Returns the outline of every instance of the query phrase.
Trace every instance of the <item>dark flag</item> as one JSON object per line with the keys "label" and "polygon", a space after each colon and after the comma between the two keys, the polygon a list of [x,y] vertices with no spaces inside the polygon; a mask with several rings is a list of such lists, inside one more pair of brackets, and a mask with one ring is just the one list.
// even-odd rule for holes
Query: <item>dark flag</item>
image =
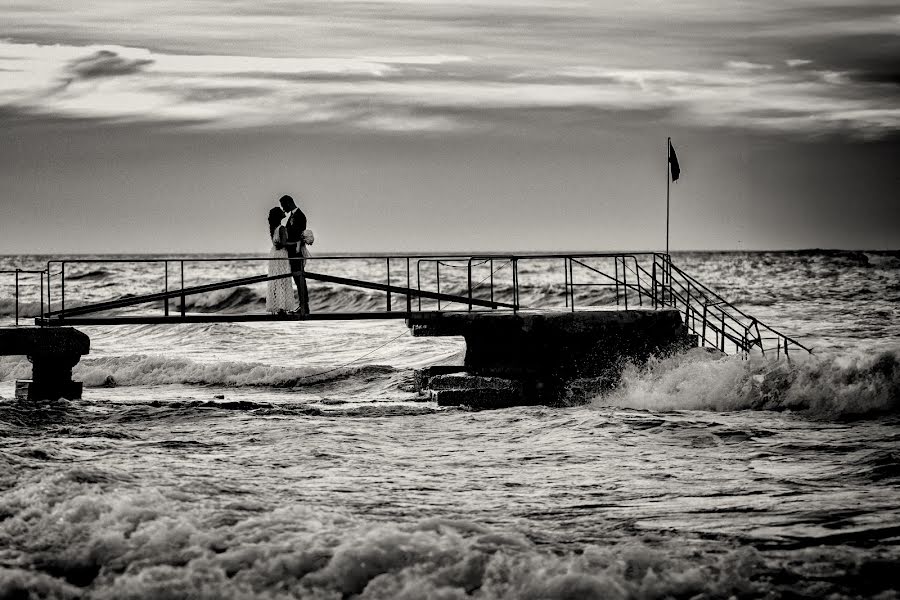
{"label": "dark flag", "polygon": [[671,143],[669,139],[669,156],[668,160],[670,164],[671,170],[672,181],[676,181],[679,179],[681,170],[675,150]]}

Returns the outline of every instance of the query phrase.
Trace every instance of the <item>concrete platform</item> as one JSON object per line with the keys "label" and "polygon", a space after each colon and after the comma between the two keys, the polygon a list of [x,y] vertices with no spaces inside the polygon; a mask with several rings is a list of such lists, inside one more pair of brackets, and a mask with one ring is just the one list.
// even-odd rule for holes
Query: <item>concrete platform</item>
{"label": "concrete platform", "polygon": [[81,356],[88,354],[90,349],[90,341],[87,335],[75,329],[62,327],[58,328],[42,328],[18,327],[16,328],[0,328],[0,355],[16,355],[27,356],[32,363],[32,379],[17,382],[17,397],[26,397],[30,399],[53,400],[61,398],[74,399],[80,398],[82,393],[82,383],[72,381],[72,369],[80,360]]}
{"label": "concrete platform", "polygon": [[[406,321],[414,336],[462,336],[467,345],[463,368],[472,378],[497,377],[514,382],[513,387],[522,390],[521,394],[504,394],[498,406],[506,406],[518,395],[520,404],[557,404],[571,398],[571,388],[567,385],[574,380],[596,379],[613,386],[627,362],[640,364],[652,356],[680,351],[697,344],[684,326],[680,313],[672,309],[636,309],[632,310],[587,310],[572,312],[493,312],[445,313],[414,315]],[[497,393],[486,388],[477,392],[475,387],[462,385],[450,394],[443,380],[436,391],[445,403],[457,402],[464,405],[467,394],[483,408]]]}

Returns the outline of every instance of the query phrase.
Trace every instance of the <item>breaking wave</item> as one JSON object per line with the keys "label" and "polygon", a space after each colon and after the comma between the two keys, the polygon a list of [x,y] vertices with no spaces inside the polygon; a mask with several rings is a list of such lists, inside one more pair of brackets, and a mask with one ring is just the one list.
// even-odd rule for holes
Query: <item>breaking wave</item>
{"label": "breaking wave", "polygon": [[198,362],[185,358],[177,358],[154,355],[131,355],[86,359],[73,370],[73,376],[89,387],[180,384],[237,387],[258,386],[262,387],[291,388],[356,377],[362,378],[392,374],[397,370],[392,367],[383,365],[363,365],[330,369],[326,367],[287,367],[248,362],[226,361],[211,363]]}
{"label": "breaking wave", "polygon": [[801,411],[820,418],[855,418],[900,413],[900,350],[888,351],[875,354],[854,353],[813,355],[798,358],[791,361],[759,358],[720,357],[699,348],[683,354],[652,360],[644,367],[629,366],[624,371],[618,387],[608,394],[594,399],[594,404],[657,410],[702,410],[723,411],[746,410]]}
{"label": "breaking wave", "polygon": [[[84,358],[73,370],[73,378],[84,383],[85,387],[107,387],[175,384],[232,387],[259,387],[292,388],[354,378],[368,381],[374,378],[391,376],[397,372],[395,368],[387,365],[365,364],[331,368],[327,366],[309,367],[287,367],[248,362],[230,361],[205,363],[183,358],[166,357],[159,355],[127,355],[98,358]],[[0,381],[31,378],[31,365],[25,357],[0,357]]]}

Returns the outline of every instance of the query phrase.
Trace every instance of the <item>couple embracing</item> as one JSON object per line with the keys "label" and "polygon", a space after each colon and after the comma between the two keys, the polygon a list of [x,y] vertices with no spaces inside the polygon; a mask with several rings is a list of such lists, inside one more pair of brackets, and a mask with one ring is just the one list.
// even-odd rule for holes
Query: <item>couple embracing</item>
{"label": "couple embracing", "polygon": [[[306,282],[304,275],[305,259],[311,255],[306,247],[314,242],[312,231],[307,229],[307,220],[305,214],[299,209],[291,196],[285,195],[279,199],[280,207],[273,207],[268,214],[269,233],[272,244],[268,272],[269,276],[285,275],[286,276],[268,281],[266,308],[268,312],[277,314],[292,313],[303,315],[309,314],[309,300]],[[294,303],[294,295],[288,275],[293,278],[298,294],[298,302]]]}

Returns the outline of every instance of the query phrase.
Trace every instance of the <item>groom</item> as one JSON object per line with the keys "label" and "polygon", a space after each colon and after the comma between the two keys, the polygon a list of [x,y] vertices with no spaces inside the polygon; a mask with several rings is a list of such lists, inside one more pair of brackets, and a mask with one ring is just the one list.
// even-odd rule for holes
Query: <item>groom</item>
{"label": "groom", "polygon": [[292,197],[287,194],[280,198],[279,202],[287,218],[285,226],[287,237],[287,243],[286,247],[293,278],[298,291],[299,305],[293,312],[303,315],[309,314],[309,303],[307,286],[303,271],[305,262],[300,251],[300,244],[302,240],[302,233],[307,229],[307,220],[305,215],[296,205]]}

